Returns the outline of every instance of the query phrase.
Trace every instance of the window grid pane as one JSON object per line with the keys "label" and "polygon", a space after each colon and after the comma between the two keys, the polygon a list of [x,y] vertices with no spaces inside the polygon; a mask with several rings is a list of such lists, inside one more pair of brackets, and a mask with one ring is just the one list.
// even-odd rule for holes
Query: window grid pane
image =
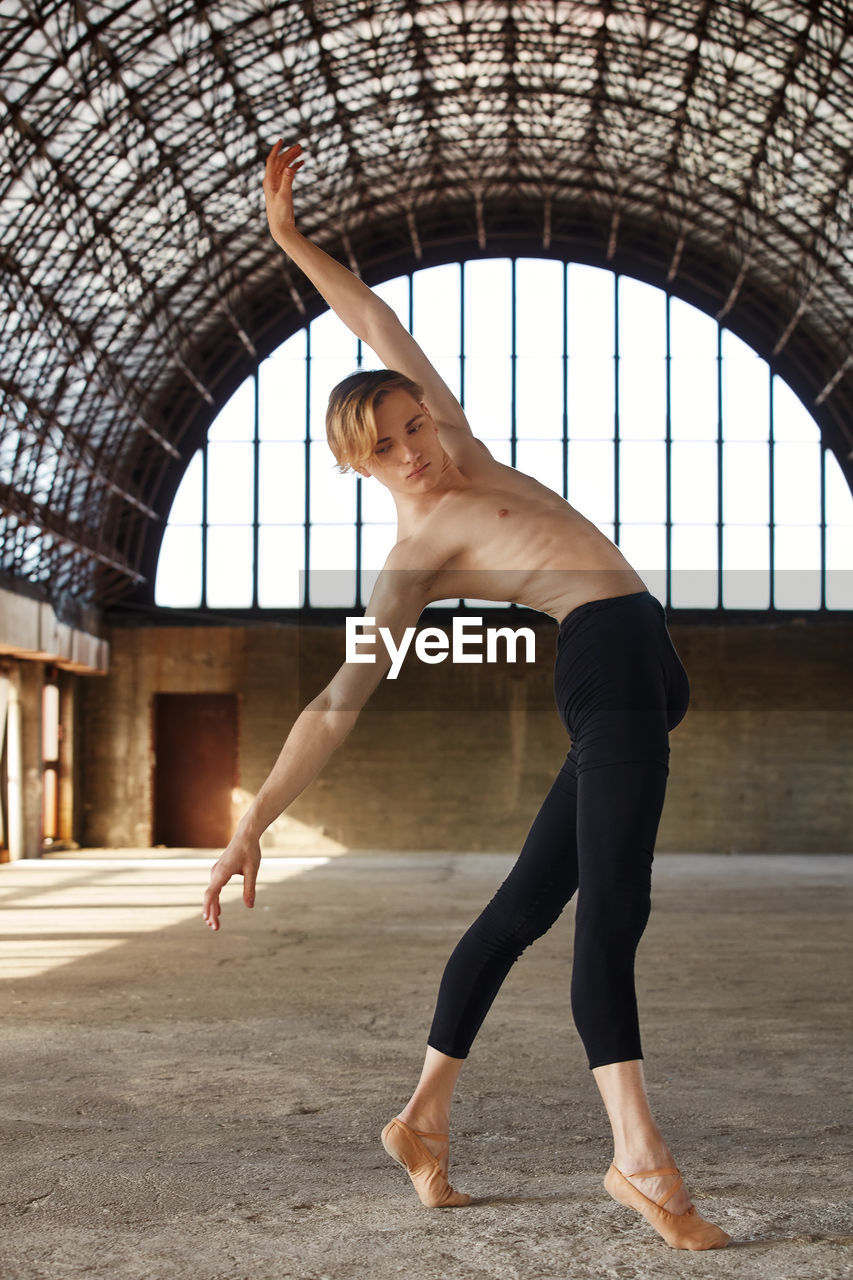
{"label": "window grid pane", "polygon": [[718,517],[718,483],[717,474],[718,452],[716,444],[709,441],[673,442],[670,447],[671,475],[671,518],[673,523],[692,524],[716,524]]}
{"label": "window grid pane", "polygon": [[254,434],[254,419],[255,379],[253,375],[246,379],[219,412],[208,430],[208,441],[252,441]]}
{"label": "window grid pane", "polygon": [[694,524],[686,522],[672,525],[671,532],[671,602],[674,608],[714,609],[719,605],[718,574],[718,528],[716,523]]}
{"label": "window grid pane", "polygon": [[285,443],[260,443],[258,458],[258,472],[259,520],[261,525],[304,524],[306,511],[305,464],[305,449],[303,444],[291,442]]}
{"label": "window grid pane", "polygon": [[252,443],[223,443],[215,442],[208,445],[207,504],[207,520],[210,525],[224,525],[249,524],[253,521],[255,477],[254,447]]}
{"label": "window grid pane", "polygon": [[203,461],[202,450],[198,449],[195,453],[186,470],[176,493],[170,513],[169,522],[170,527],[186,525],[191,526],[198,526],[202,523],[203,511],[203,495],[202,491],[203,475]]}
{"label": "window grid pane", "polygon": [[308,591],[310,602],[314,607],[351,608],[356,604],[356,531],[352,523],[312,527],[310,540],[309,583]]}
{"label": "window grid pane", "polygon": [[280,349],[259,366],[259,433],[261,441],[300,441],[305,439],[307,382],[303,341],[302,347],[303,353],[300,357],[281,356]]}
{"label": "window grid pane", "polygon": [[259,530],[258,605],[262,608],[301,608],[304,604],[304,574],[302,570],[305,552],[305,525],[291,526],[266,525]]}
{"label": "window grid pane", "polygon": [[207,558],[208,568],[206,588],[207,606],[214,608],[248,608],[252,606],[254,566],[252,526],[232,526],[211,527],[207,531]]}
{"label": "window grid pane", "polygon": [[190,527],[176,525],[166,527],[161,548],[155,586],[155,604],[161,607],[198,608],[202,601],[202,531],[200,526]]}

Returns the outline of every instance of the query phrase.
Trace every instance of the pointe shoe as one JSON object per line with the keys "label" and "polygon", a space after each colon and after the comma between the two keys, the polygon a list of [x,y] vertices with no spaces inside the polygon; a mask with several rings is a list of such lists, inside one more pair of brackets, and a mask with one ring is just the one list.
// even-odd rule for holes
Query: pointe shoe
{"label": "pointe shoe", "polygon": [[[618,1202],[641,1213],[659,1233],[670,1247],[678,1249],[701,1250],[725,1247],[732,1238],[719,1227],[703,1219],[693,1205],[684,1213],[676,1215],[663,1207],[684,1183],[680,1173],[676,1168],[660,1169],[625,1175],[612,1164],[604,1180],[605,1189]],[[663,1175],[675,1175],[677,1180],[656,1202],[641,1193],[628,1179]]]}
{"label": "pointe shoe", "polygon": [[457,1191],[451,1186],[438,1158],[419,1140],[423,1138],[443,1143],[445,1148],[450,1145],[448,1135],[427,1133],[412,1129],[401,1120],[394,1118],[382,1129],[381,1140],[387,1153],[406,1169],[421,1201],[426,1207],[460,1207],[470,1204],[471,1196]]}

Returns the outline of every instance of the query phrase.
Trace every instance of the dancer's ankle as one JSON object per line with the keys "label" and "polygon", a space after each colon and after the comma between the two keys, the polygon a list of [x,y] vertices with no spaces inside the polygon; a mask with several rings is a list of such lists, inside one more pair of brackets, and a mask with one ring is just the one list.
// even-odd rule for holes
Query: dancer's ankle
{"label": "dancer's ankle", "polygon": [[656,1125],[641,1128],[635,1127],[624,1133],[614,1133],[614,1147],[613,1164],[622,1171],[628,1173],[643,1169],[670,1167],[674,1164],[672,1153]]}
{"label": "dancer's ankle", "polygon": [[675,1167],[672,1154],[666,1144],[634,1144],[621,1145],[614,1147],[613,1164],[626,1175],[645,1170]]}
{"label": "dancer's ankle", "polygon": [[427,1133],[445,1134],[449,1132],[450,1111],[442,1106],[416,1105],[409,1103],[398,1115],[398,1119],[414,1130]]}

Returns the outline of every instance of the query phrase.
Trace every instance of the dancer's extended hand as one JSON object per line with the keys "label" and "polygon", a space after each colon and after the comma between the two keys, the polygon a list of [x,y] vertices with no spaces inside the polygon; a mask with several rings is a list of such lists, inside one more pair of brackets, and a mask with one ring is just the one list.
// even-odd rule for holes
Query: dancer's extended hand
{"label": "dancer's extended hand", "polygon": [[293,177],[304,162],[299,157],[303,150],[299,143],[283,149],[283,139],[278,139],[267,157],[263,185],[268,219],[271,233],[276,242],[281,244],[288,231],[295,229],[295,221],[292,194]]}
{"label": "dancer's extended hand", "polygon": [[234,874],[243,875],[243,899],[246,906],[251,908],[254,904],[256,879],[261,857],[259,841],[242,835],[238,832],[212,868],[209,886],[204,896],[203,918],[212,930],[218,930],[220,913],[220,892]]}

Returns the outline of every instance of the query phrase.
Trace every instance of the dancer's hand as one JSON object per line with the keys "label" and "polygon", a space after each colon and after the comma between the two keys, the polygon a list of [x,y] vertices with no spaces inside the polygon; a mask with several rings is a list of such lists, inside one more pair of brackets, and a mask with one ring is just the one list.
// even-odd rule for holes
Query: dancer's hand
{"label": "dancer's hand", "polygon": [[293,177],[304,162],[299,157],[303,149],[298,143],[283,150],[283,140],[279,138],[267,157],[263,184],[268,220],[272,237],[284,248],[283,241],[289,231],[295,230],[295,221],[292,194]]}
{"label": "dancer's hand", "polygon": [[234,874],[243,875],[243,899],[246,906],[250,908],[254,906],[256,878],[261,859],[260,843],[257,839],[244,836],[238,831],[226,849],[212,868],[209,886],[204,896],[203,919],[214,932],[219,929],[220,903],[220,892]]}

